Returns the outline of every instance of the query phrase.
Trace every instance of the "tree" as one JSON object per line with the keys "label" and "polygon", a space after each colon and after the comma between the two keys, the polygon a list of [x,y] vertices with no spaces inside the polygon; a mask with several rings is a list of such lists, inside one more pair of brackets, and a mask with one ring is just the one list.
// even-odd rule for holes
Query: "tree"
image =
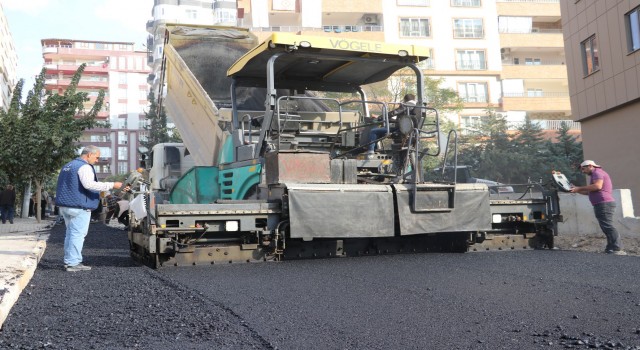
{"label": "tree", "polygon": [[[369,99],[377,101],[392,102],[400,102],[407,93],[416,94],[416,78],[414,75],[404,74],[401,72],[387,81],[367,85],[363,88]],[[443,112],[455,112],[460,111],[463,107],[463,102],[454,89],[440,87],[444,81],[444,77],[436,79],[424,76],[424,99],[428,106]]]}
{"label": "tree", "polygon": [[563,121],[557,133],[557,142],[555,143],[548,141],[547,146],[549,153],[548,161],[553,170],[560,171],[573,183],[577,185],[585,185],[585,177],[579,169],[579,166],[583,159],[583,152],[582,143],[577,141],[577,136],[573,136],[569,134],[570,127]]}
{"label": "tree", "polygon": [[[149,109],[145,114],[148,123],[144,128],[149,132],[146,141],[140,141],[140,144],[147,149],[144,155],[148,158],[152,148],[158,143],[175,142],[182,142],[181,137],[176,128],[168,128],[166,114],[163,108],[159,108],[155,98],[155,95],[152,90],[148,95]],[[160,113],[157,112],[160,109]]]}
{"label": "tree", "polygon": [[513,163],[518,160],[513,151],[513,144],[511,138],[509,137],[507,121],[503,115],[495,112],[494,108],[488,107],[485,116],[483,116],[477,132],[460,135],[459,146],[458,164],[472,167],[475,177],[490,179],[501,182],[510,182],[517,174],[517,169],[513,167]]}
{"label": "tree", "polygon": [[[94,105],[87,113],[84,109],[84,102],[89,101],[86,92],[78,92],[77,88],[86,64],[82,64],[73,75],[70,85],[62,95],[54,94],[44,89],[45,75],[46,69],[43,68],[37,79],[24,104],[20,100],[23,82],[19,83],[14,90],[15,95],[10,108],[6,114],[9,118],[6,122],[11,127],[12,133],[3,133],[3,152],[8,155],[10,159],[3,160],[2,166],[6,166],[16,178],[34,182],[36,186],[36,203],[40,203],[43,184],[66,163],[78,155],[77,141],[82,135],[83,131],[99,125],[95,118],[102,106],[105,93],[101,90]],[[37,206],[36,218],[41,219],[40,207]]]}
{"label": "tree", "polygon": [[14,92],[8,111],[0,110],[0,130],[3,130],[0,134],[0,176],[8,183],[16,183],[20,178],[21,165],[18,160],[13,154],[16,150],[15,145],[19,144],[22,136],[19,131],[21,111],[22,88],[25,81],[21,80],[15,85]]}
{"label": "tree", "polygon": [[526,183],[528,180],[535,181],[548,177],[551,173],[550,167],[546,161],[546,144],[543,138],[543,134],[541,126],[532,122],[527,116],[524,123],[517,128],[517,132],[513,140],[513,152],[518,155],[513,165],[517,170],[517,175],[515,179],[519,183]]}

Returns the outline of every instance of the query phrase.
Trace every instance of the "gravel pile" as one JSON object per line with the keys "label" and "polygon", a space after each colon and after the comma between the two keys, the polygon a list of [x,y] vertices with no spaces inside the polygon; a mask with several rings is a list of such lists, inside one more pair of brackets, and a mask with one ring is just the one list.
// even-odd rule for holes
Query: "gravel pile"
{"label": "gravel pile", "polygon": [[132,261],[129,256],[126,232],[100,224],[92,224],[83,251],[85,264],[93,267],[92,271],[71,273],[64,270],[62,261],[63,253],[64,226],[56,226],[52,230],[46,251],[31,282],[23,292],[0,331],[0,349],[174,349],[178,348],[197,349],[231,349],[270,348],[269,344],[248,328],[243,320],[222,305],[218,305],[199,294],[167,279],[157,272]]}

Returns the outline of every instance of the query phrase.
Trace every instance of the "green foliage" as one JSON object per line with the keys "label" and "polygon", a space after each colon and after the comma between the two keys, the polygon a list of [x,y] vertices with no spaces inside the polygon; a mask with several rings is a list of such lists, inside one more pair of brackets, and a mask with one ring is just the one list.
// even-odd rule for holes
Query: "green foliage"
{"label": "green foliage", "polygon": [[181,137],[176,128],[169,128],[167,125],[167,117],[163,107],[158,114],[158,105],[156,101],[154,93],[150,92],[148,96],[149,106],[148,112],[145,112],[145,116],[148,121],[148,125],[146,125],[144,129],[148,131],[148,136],[146,141],[139,141],[142,146],[147,148],[146,156],[148,157],[153,146],[159,143],[176,142],[182,142]]}
{"label": "green foliage", "polygon": [[[400,102],[407,93],[416,94],[416,79],[414,75],[402,75],[400,74],[389,80],[367,85],[363,88],[369,100],[385,102]],[[428,106],[436,109],[442,112],[455,112],[463,109],[463,104],[456,91],[448,88],[442,88],[441,85],[444,81],[444,78],[435,79],[425,76],[424,79],[424,99]]]}
{"label": "green foliage", "polygon": [[104,98],[104,90],[100,92],[93,107],[88,112],[84,110],[84,102],[88,101],[87,92],[77,92],[78,84],[85,67],[84,63],[76,71],[67,90],[62,95],[54,94],[44,89],[45,75],[46,69],[43,68],[36,80],[33,89],[29,91],[25,102],[21,103],[23,80],[16,85],[10,108],[6,113],[0,114],[0,125],[4,131],[0,137],[0,146],[2,154],[0,161],[0,168],[5,170],[10,181],[20,183],[34,182],[36,186],[35,192],[39,196],[42,188],[63,165],[77,156],[77,142],[85,130],[97,126],[95,117],[102,106]]}
{"label": "green foliage", "polygon": [[[564,123],[557,135],[558,142],[552,142],[544,139],[542,128],[527,118],[524,123],[513,133],[509,133],[507,122],[503,116],[489,107],[477,133],[461,136],[459,142],[458,164],[470,166],[474,171],[474,177],[487,179],[505,183],[523,183],[541,180],[545,183],[551,180],[551,172],[554,170],[563,172],[574,184],[580,184],[584,182],[584,177],[577,168],[583,157],[581,144],[576,137],[569,134],[569,127]],[[451,157],[446,164],[453,164]]]}
{"label": "green foliage", "polygon": [[573,183],[579,186],[586,184],[585,177],[578,167],[583,160],[583,151],[581,142],[577,142],[577,137],[569,134],[569,125],[563,122],[557,134],[557,142],[553,143],[548,140],[547,147],[549,151],[549,159],[552,169],[561,172]]}

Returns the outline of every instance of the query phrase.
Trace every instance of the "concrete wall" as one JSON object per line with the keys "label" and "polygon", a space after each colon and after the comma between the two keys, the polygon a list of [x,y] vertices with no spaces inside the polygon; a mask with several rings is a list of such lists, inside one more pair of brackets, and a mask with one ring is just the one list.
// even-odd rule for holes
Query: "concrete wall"
{"label": "concrete wall", "polygon": [[[558,232],[559,235],[568,234],[591,235],[603,235],[594,214],[592,205],[589,201],[587,196],[576,194],[560,193],[560,209],[564,219],[564,223],[559,223]],[[623,238],[631,236],[640,237],[640,217],[635,217],[630,189],[619,189],[614,191],[614,195],[617,205],[615,216],[615,221],[616,227]]]}

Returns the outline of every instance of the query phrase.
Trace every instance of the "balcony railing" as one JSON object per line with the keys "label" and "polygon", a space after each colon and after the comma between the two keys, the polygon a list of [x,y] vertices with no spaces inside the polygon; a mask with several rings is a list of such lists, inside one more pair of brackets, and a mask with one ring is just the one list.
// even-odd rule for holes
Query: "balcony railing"
{"label": "balcony railing", "polygon": [[463,61],[457,61],[456,64],[456,69],[459,70],[486,70],[487,68],[487,62],[485,61],[473,60],[467,60]]}
{"label": "balcony railing", "polygon": [[[532,119],[531,122],[532,124],[537,125],[543,130],[560,130],[562,123],[564,123],[569,126],[569,130],[581,130],[581,124],[572,120],[548,120]],[[462,122],[460,125],[460,128],[463,135],[472,135],[481,133],[479,129],[483,121],[475,121],[470,123],[466,123]],[[513,131],[524,125],[526,121],[512,121],[507,123],[507,130]]]}
{"label": "balcony railing", "polygon": [[298,32],[303,31],[307,32],[311,31],[340,33],[357,32],[384,32],[384,26],[378,25],[333,25],[331,26],[324,26],[320,28],[314,27],[292,26],[282,26],[260,27],[253,27],[249,30],[256,32]]}
{"label": "balcony railing", "polygon": [[560,28],[543,29],[533,28],[528,29],[516,28],[501,28],[498,33],[505,34],[562,34],[562,29]]}
{"label": "balcony railing", "polygon": [[[531,123],[538,126],[543,130],[560,130],[563,122],[568,126],[570,130],[581,130],[581,124],[572,120],[556,120],[532,119]],[[513,121],[507,123],[508,129],[513,130],[524,125],[526,123],[523,121]]]}
{"label": "balcony railing", "polygon": [[530,92],[514,93],[509,93],[507,92],[503,93],[503,97],[507,97],[520,98],[524,97],[527,98],[537,98],[560,97],[569,97],[569,92],[554,92],[534,91],[528,91]]}
{"label": "balcony railing", "polygon": [[552,65],[565,65],[565,61],[563,60],[544,60],[536,61],[532,62],[532,61],[527,62],[526,59],[519,58],[515,58],[519,61],[518,62],[514,62],[514,58],[508,58],[510,59],[506,59],[502,60],[502,65],[515,66],[536,66],[543,65],[541,66]]}
{"label": "balcony railing", "polygon": [[560,0],[496,0],[496,2],[501,3],[559,3]]}
{"label": "balcony railing", "polygon": [[451,0],[451,6],[454,7],[480,7],[481,5],[481,0]]}

